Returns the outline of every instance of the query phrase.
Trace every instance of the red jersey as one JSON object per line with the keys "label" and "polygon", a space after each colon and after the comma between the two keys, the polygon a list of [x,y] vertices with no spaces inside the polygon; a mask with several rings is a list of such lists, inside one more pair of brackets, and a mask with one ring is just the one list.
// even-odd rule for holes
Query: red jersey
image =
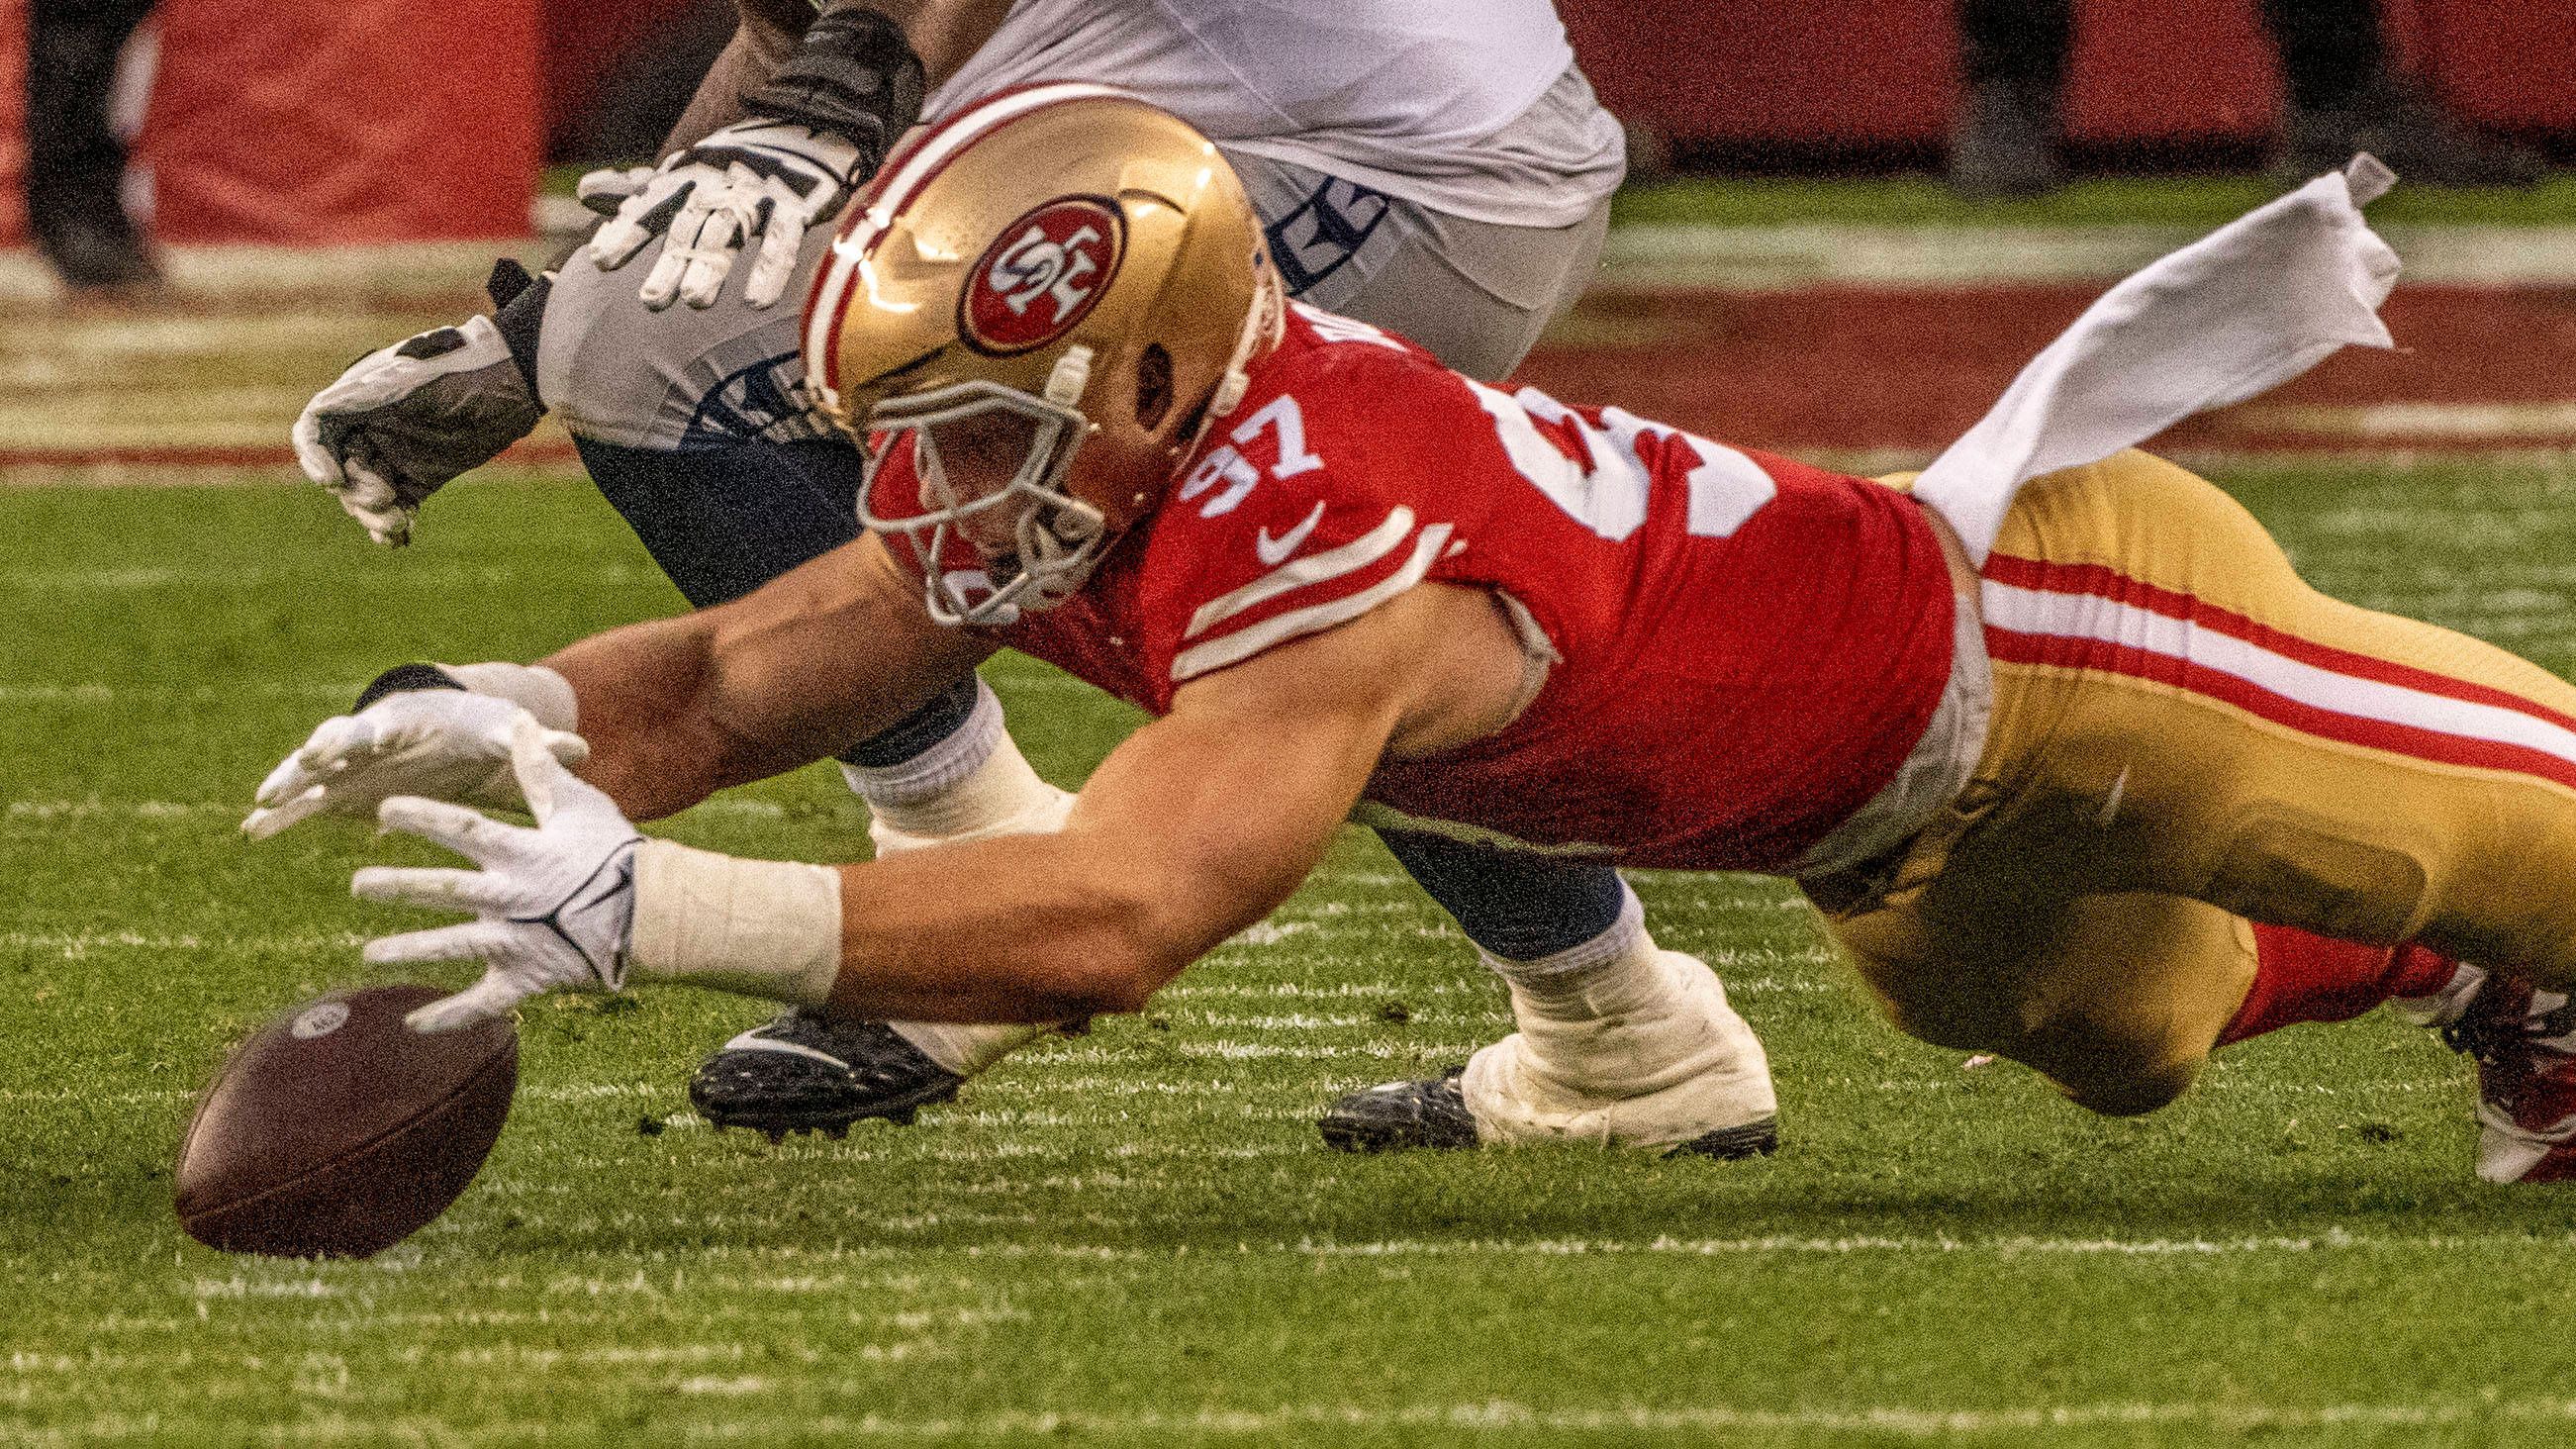
{"label": "red jersey", "polygon": [[[1116,545],[1073,599],[990,634],[1158,715],[1185,684],[1290,640],[1344,623],[1424,580],[1494,590],[1518,606],[1557,656],[1538,695],[1505,730],[1455,751],[1380,765],[1358,817],[1644,866],[1782,871],[1886,785],[1931,720],[1950,667],[1953,603],[1947,565],[1918,504],[1883,485],[1708,441],[1613,409],[1567,408],[1530,388],[1509,394],[1450,372],[1418,348],[1362,323],[1295,307],[1281,346],[1254,365],[1244,401],[1209,430],[1163,504]],[[909,449],[896,449],[874,479],[872,501],[887,517],[918,508]]]}

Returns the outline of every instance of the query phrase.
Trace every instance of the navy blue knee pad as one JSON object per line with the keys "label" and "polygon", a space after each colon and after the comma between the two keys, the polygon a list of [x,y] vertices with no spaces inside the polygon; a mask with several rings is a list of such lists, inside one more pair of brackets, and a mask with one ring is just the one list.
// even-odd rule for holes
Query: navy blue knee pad
{"label": "navy blue knee pad", "polygon": [[577,450],[600,491],[631,527],[659,565],[693,607],[704,608],[739,597],[859,535],[855,504],[865,458],[845,441],[820,441],[681,451],[646,450],[576,439]]}
{"label": "navy blue knee pad", "polygon": [[[859,535],[855,503],[864,470],[864,456],[845,440],[823,440],[676,451],[638,449],[576,438],[576,447],[595,484],[694,608],[731,601]],[[963,678],[892,727],[841,756],[851,763],[872,768],[902,764],[963,727],[976,702],[976,681]]]}
{"label": "navy blue knee pad", "polygon": [[1608,865],[1528,855],[1468,844],[1425,833],[1380,830],[1380,837],[1401,865],[1431,898],[1449,912],[1472,941],[1485,951],[1510,960],[1535,960],[1595,940],[1618,922],[1626,892],[1618,872]]}

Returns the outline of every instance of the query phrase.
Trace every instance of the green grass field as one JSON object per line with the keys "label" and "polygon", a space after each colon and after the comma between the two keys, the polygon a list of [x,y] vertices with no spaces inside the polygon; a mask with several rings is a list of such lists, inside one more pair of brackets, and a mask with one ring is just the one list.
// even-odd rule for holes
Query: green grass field
{"label": "green grass field", "polygon": [[[1775,1054],[1789,1140],[1774,1161],[1670,1164],[1573,1150],[1361,1160],[1325,1151],[1308,1119],[1335,1092],[1454,1061],[1506,1024],[1501,992],[1375,845],[1355,835],[1277,919],[1198,967],[1152,1009],[1018,1058],[915,1126],[771,1145],[689,1117],[681,1084],[700,1052],[761,1014],[745,1002],[690,994],[537,1004],[523,1020],[523,1085],[510,1127],[476,1187],[440,1223],[372,1262],[232,1260],[184,1240],[169,1211],[169,1162],[194,1089],[241,1033],[303,995],[362,978],[355,942],[411,916],[349,901],[348,870],[402,852],[342,823],[250,846],[232,828],[261,772],[387,661],[530,656],[595,627],[676,607],[676,597],[586,487],[527,476],[465,485],[433,505],[419,548],[382,554],[302,487],[0,490],[0,1038],[1,1438],[14,1442],[606,1442],[1543,1443],[2556,1444],[2576,1432],[2576,1355],[2559,1315],[2576,1255],[2576,1196],[2472,1182],[2467,1072],[2431,1040],[2386,1018],[2286,1033],[2229,1054],[2186,1101],[2145,1121],[2091,1119],[2009,1064],[1976,1069],[1881,1026],[1780,885],[1726,876],[1641,879],[1664,940],[1716,962]],[[2286,467],[2227,479],[2332,591],[2479,632],[2565,671],[2576,666],[2576,498],[2563,471],[2462,464]],[[661,828],[733,852],[829,859],[863,850],[863,816],[830,772],[813,769],[709,804]],[[1017,662],[994,670],[1027,751],[1057,780],[1076,782],[1133,717],[1063,678]]]}
{"label": "green grass field", "polygon": [[[2252,175],[2086,177],[2040,198],[1998,201],[1963,199],[1934,176],[1820,179],[1684,177],[1630,185],[1616,198],[1615,217],[1623,223],[1765,228],[1788,222],[1941,228],[2002,225],[2068,229],[2148,225],[2206,230],[2218,226],[2280,193],[2283,187]],[[2462,190],[2402,184],[2369,212],[2375,222],[2400,226],[2474,225],[2512,228],[2563,225],[2576,215],[2576,177],[2560,176],[2527,189]]]}

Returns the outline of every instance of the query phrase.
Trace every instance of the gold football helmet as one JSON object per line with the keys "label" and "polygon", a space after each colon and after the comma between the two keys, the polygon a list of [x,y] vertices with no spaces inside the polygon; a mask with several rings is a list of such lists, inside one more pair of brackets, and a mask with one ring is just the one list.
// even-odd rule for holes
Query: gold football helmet
{"label": "gold football helmet", "polygon": [[[816,282],[803,333],[808,386],[827,415],[858,439],[878,434],[875,458],[909,437],[920,482],[919,512],[885,517],[863,487],[860,517],[870,529],[909,536],[925,564],[928,609],[943,624],[1001,625],[1070,596],[1120,532],[1151,509],[1206,422],[1240,401],[1250,360],[1278,336],[1282,292],[1263,246],[1260,223],[1231,168],[1209,140],[1175,117],[1110,86],[1058,82],[1000,93],[913,137],[886,165],[844,225]],[[959,484],[943,461],[936,432],[1026,441],[1007,486]],[[942,558],[958,539],[972,540],[986,568],[950,567]],[[1073,460],[1087,448],[1093,457],[1076,478]]]}

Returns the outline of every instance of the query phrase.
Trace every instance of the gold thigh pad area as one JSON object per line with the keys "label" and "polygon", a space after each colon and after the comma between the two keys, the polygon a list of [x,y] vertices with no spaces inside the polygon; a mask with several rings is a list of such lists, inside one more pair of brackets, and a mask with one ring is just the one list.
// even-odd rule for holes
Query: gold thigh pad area
{"label": "gold thigh pad area", "polygon": [[[2214,486],[2160,459],[2134,453],[2034,481],[2015,505],[1984,573],[1988,647],[1995,657],[1995,722],[1975,778],[1955,810],[1873,878],[1808,882],[1832,932],[1900,1027],[1944,1046],[2003,1053],[2045,1072],[2075,1099],[2104,1111],[2143,1111],[2181,1091],[2251,985],[2254,919],[2374,944],[2406,941],[2576,987],[2576,737],[2549,722],[2576,720],[2576,689],[2524,661],[2463,635],[2330,600],[2308,588],[2254,518]],[[2499,734],[2532,748],[2499,752],[2483,737]]]}

